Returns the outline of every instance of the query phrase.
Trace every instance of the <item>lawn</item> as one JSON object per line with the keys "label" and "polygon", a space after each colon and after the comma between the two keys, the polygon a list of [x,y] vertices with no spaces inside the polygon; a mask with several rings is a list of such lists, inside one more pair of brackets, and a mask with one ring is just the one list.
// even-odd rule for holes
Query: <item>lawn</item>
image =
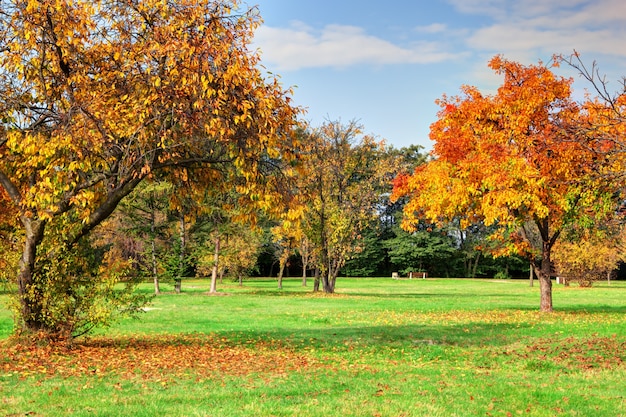
{"label": "lawn", "polygon": [[[283,290],[277,290],[275,280],[250,280],[242,287],[226,282],[219,286],[221,296],[207,296],[207,280],[184,281],[182,294],[167,293],[156,298],[139,320],[128,319],[87,339],[80,339],[72,350],[55,346],[26,347],[7,341],[13,323],[8,311],[0,309],[0,416],[423,416],[626,416],[626,282],[598,283],[593,289],[554,287],[555,314],[539,314],[539,288],[522,281],[429,279],[425,280],[339,279],[335,295],[314,294],[297,280],[285,280]],[[2,295],[0,303],[7,304],[8,296]],[[148,283],[141,290],[150,291]]]}

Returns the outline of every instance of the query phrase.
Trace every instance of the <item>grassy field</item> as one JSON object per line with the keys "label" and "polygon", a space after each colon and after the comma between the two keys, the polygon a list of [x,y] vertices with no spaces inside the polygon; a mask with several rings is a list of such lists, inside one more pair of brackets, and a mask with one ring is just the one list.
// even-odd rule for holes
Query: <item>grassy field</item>
{"label": "grassy field", "polygon": [[[167,293],[156,298],[139,320],[126,320],[88,339],[81,339],[71,351],[49,346],[34,348],[8,343],[12,320],[7,310],[0,310],[0,416],[499,416],[626,416],[626,282],[600,283],[591,289],[554,287],[555,314],[538,314],[539,287],[530,288],[526,281],[346,279],[339,278],[336,295],[313,294],[296,280],[287,280],[280,292],[273,280],[250,280],[241,288],[229,282],[220,286],[221,296],[209,296],[207,280],[184,281],[182,294]],[[2,295],[0,303],[6,304],[7,296]],[[148,284],[140,290],[151,291]]]}

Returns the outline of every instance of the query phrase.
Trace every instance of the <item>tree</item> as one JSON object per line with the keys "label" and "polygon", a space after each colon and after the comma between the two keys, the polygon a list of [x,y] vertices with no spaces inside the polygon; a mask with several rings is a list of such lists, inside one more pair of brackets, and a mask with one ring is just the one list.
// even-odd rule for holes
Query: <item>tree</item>
{"label": "tree", "polygon": [[626,248],[623,243],[626,233],[625,226],[613,223],[606,227],[602,227],[592,231],[586,230],[573,234],[557,244],[554,249],[554,258],[557,274],[564,280],[566,285],[571,281],[577,281],[581,287],[591,287],[594,281],[606,279],[610,280],[610,276],[618,267],[619,263],[626,261]]}
{"label": "tree", "polygon": [[297,242],[301,239],[301,231],[298,226],[297,222],[290,221],[289,219],[284,219],[280,223],[271,229],[272,237],[275,247],[274,255],[279,260],[278,285],[278,289],[282,289],[282,283],[285,267],[286,267],[290,257],[295,254]]}
{"label": "tree", "polygon": [[[541,311],[553,311],[551,284],[552,264],[551,253],[564,228],[572,224],[585,224],[593,217],[602,217],[614,210],[614,191],[618,189],[616,184],[601,175],[611,165],[607,160],[595,158],[600,147],[610,147],[606,142],[589,142],[572,132],[572,126],[587,116],[585,111],[571,99],[571,80],[558,77],[544,64],[526,66],[495,56],[488,65],[505,79],[494,96],[484,96],[475,87],[463,86],[463,96],[450,98],[445,96],[437,102],[441,107],[438,120],[431,127],[430,138],[435,141],[433,152],[434,160],[419,168],[411,175],[400,175],[395,182],[395,197],[408,196],[403,226],[409,230],[415,229],[416,219],[424,217],[437,223],[459,217],[464,227],[479,221],[498,227],[492,237],[507,243],[495,254],[523,253],[531,258],[541,285]],[[532,248],[527,230],[528,224],[537,228],[541,246]]]}
{"label": "tree", "polygon": [[[277,178],[270,175],[272,158],[288,158],[293,144],[291,132],[298,110],[290,106],[288,94],[274,78],[265,76],[257,67],[259,56],[246,48],[260,20],[257,10],[241,10],[237,0],[127,1],[123,0],[66,2],[60,0],[24,1],[0,0],[0,184],[10,198],[12,208],[18,211],[23,242],[20,269],[17,279],[20,309],[18,321],[21,331],[54,333],[68,322],[50,320],[45,301],[57,297],[46,284],[56,272],[46,267],[62,263],[79,269],[67,273],[79,277],[81,266],[74,262],[89,233],[112,214],[122,199],[132,192],[143,180],[158,173],[189,178],[198,187],[229,188],[222,180],[225,171],[243,179],[241,205],[252,204],[271,208],[276,198],[268,187]],[[80,279],[71,284],[80,287]]]}
{"label": "tree", "polygon": [[344,125],[338,122],[329,122],[310,133],[308,140],[309,147],[302,157],[301,189],[308,203],[304,215],[304,233],[315,247],[317,266],[320,270],[324,293],[334,293],[337,275],[345,263],[362,246],[361,231],[374,218],[384,187],[388,184],[389,174],[396,168],[387,160],[384,143],[378,142],[370,136],[362,136],[361,127],[354,122]]}
{"label": "tree", "polygon": [[242,224],[236,224],[229,234],[224,240],[221,246],[221,267],[223,271],[238,280],[240,286],[243,285],[243,276],[254,270],[262,244],[261,234],[261,230],[257,228],[252,228]]}
{"label": "tree", "polygon": [[400,272],[406,274],[419,271],[427,272],[432,276],[451,276],[454,272],[454,262],[457,255],[457,251],[455,243],[451,236],[442,229],[436,230],[430,230],[425,226],[409,233],[398,227],[395,228],[395,237],[387,241],[386,244],[389,249],[389,255],[392,263],[401,268]]}
{"label": "tree", "polygon": [[173,191],[170,183],[162,181],[152,181],[138,187],[121,203],[120,217],[122,217],[123,231],[136,238],[146,246],[142,251],[143,258],[139,264],[143,266],[153,278],[154,290],[156,295],[160,294],[159,277],[159,259],[167,222],[166,210],[169,205],[170,196]]}

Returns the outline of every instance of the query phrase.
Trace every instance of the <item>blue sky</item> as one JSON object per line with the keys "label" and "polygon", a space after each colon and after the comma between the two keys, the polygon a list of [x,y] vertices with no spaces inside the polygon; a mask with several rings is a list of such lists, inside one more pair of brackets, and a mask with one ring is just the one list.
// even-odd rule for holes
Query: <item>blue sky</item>
{"label": "blue sky", "polygon": [[[597,61],[601,72],[607,76],[611,90],[619,90],[621,77],[626,75],[626,0],[398,0],[389,2],[365,0],[248,0],[249,7],[257,4],[264,23],[255,34],[254,46],[261,51],[263,64],[267,70],[279,75],[284,86],[293,86],[295,103],[308,109],[304,118],[316,126],[327,120],[360,121],[366,133],[374,135],[397,147],[419,144],[428,150],[433,146],[428,138],[429,125],[436,120],[437,107],[434,102],[444,94],[457,95],[462,84],[474,85],[487,93],[495,91],[501,81],[486,65],[495,54],[526,64],[535,64],[539,61],[548,62],[555,53],[570,54],[576,49],[587,64]],[[569,68],[560,68],[557,73],[578,78]],[[574,88],[581,93],[587,84],[577,81]]]}

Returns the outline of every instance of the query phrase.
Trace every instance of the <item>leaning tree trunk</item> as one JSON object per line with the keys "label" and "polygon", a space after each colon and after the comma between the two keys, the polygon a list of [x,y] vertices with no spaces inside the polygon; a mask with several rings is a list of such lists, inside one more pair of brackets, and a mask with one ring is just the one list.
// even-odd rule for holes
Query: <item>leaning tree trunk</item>
{"label": "leaning tree trunk", "polygon": [[307,286],[307,265],[305,264],[303,264],[302,281],[302,286],[305,287]]}
{"label": "leaning tree trunk", "polygon": [[20,263],[18,279],[18,291],[23,331],[35,332],[46,329],[43,314],[43,295],[40,288],[37,288],[34,275],[36,266],[37,250],[43,239],[45,226],[45,222],[40,220],[23,219],[23,223],[25,227],[25,236],[24,246]]}

